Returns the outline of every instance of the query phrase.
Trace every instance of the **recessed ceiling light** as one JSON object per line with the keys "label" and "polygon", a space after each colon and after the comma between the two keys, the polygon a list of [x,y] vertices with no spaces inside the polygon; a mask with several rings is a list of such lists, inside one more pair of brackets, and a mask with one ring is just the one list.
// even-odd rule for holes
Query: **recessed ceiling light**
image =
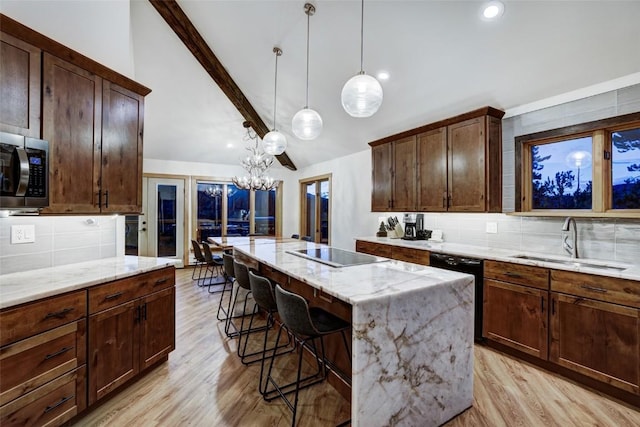
{"label": "recessed ceiling light", "polygon": [[389,79],[390,76],[388,72],[384,71],[382,71],[377,74],[377,78],[384,81]]}
{"label": "recessed ceiling light", "polygon": [[500,1],[495,0],[487,3],[483,5],[482,10],[482,18],[486,20],[492,20],[500,18],[504,12],[504,4]]}
{"label": "recessed ceiling light", "polygon": [[226,146],[228,148],[233,148],[234,146],[234,144],[232,143],[227,143]]}

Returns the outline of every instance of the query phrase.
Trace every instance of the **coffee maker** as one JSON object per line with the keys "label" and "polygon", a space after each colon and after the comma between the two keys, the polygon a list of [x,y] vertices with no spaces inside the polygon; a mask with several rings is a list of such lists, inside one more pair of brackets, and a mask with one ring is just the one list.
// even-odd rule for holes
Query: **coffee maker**
{"label": "coffee maker", "polygon": [[430,238],[431,236],[431,230],[425,230],[424,227],[424,214],[420,214],[422,213],[416,215],[416,239],[419,240],[426,240]]}
{"label": "coffee maker", "polygon": [[417,236],[416,229],[417,214],[409,214],[405,213],[404,215],[403,222],[405,226],[405,231],[404,235],[401,239],[408,240],[416,240]]}

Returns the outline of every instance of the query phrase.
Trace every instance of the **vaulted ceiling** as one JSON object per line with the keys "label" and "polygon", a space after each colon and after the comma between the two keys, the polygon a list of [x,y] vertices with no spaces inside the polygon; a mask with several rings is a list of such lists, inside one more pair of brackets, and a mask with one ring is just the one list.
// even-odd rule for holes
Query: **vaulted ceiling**
{"label": "vaulted ceiling", "polygon": [[[367,149],[367,142],[486,105],[507,109],[640,71],[640,1],[507,1],[503,18],[493,23],[479,19],[481,1],[410,1],[396,0],[366,1],[364,23],[364,70],[371,75],[386,70],[391,77],[383,83],[384,103],[372,118],[356,119],[346,115],[339,101],[343,84],[360,69],[360,1],[312,1],[318,10],[311,18],[309,107],[316,109],[324,119],[324,131],[315,141],[299,141],[291,131],[291,118],[305,103],[306,19],[303,8],[305,1],[229,1],[177,0],[179,4],[269,128],[273,126],[274,72],[275,58],[271,48],[277,45],[284,51],[278,62],[277,128],[288,138],[287,153],[298,168]],[[154,90],[146,99],[145,126],[145,158],[228,164],[237,164],[244,153],[242,117],[148,1],[131,1],[131,18],[135,79]]]}

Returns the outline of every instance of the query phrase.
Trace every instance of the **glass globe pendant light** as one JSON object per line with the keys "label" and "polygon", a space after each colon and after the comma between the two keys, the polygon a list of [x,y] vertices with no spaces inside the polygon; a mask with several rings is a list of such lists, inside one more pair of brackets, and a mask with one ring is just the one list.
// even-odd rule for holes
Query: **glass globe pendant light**
{"label": "glass globe pendant light", "polygon": [[264,152],[271,155],[280,155],[286,150],[287,144],[286,136],[276,130],[276,115],[277,83],[277,67],[278,57],[282,55],[282,50],[278,47],[274,47],[273,50],[276,56],[275,67],[274,99],[274,124],[273,130],[267,133],[263,138],[262,144]]}
{"label": "glass globe pendant light", "polygon": [[343,87],[341,95],[342,105],[346,112],[353,117],[360,118],[370,117],[377,112],[383,101],[383,91],[379,82],[373,77],[366,74],[363,70],[363,30],[364,0],[362,0],[361,13],[361,69],[359,73],[347,81]]}
{"label": "glass globe pendant light", "polygon": [[307,42],[306,85],[306,96],[305,107],[297,112],[292,119],[292,131],[299,139],[306,140],[312,140],[318,137],[322,130],[323,126],[323,122],[319,113],[312,109],[308,108],[309,78],[309,25],[310,17],[315,13],[316,7],[309,3],[305,3],[304,8],[305,13],[307,16]]}

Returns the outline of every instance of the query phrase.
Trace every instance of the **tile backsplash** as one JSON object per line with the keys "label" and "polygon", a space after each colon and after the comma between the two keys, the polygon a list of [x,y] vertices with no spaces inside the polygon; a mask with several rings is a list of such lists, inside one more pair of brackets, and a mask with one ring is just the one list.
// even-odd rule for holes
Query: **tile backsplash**
{"label": "tile backsplash", "polygon": [[[563,228],[564,217],[525,217],[500,214],[484,214],[424,213],[426,229],[442,229],[445,242],[467,244],[524,251],[540,252],[555,255],[568,255],[562,250]],[[632,219],[614,219],[576,218],[578,237],[578,249],[580,257],[632,263],[640,263],[640,220]],[[485,232],[487,222],[497,222],[497,233],[493,234]]]}
{"label": "tile backsplash", "polygon": [[[117,216],[13,216],[0,219],[0,274],[7,274],[16,272],[106,258],[116,256],[118,251],[117,224]],[[11,244],[11,225],[35,225],[35,243]]]}

